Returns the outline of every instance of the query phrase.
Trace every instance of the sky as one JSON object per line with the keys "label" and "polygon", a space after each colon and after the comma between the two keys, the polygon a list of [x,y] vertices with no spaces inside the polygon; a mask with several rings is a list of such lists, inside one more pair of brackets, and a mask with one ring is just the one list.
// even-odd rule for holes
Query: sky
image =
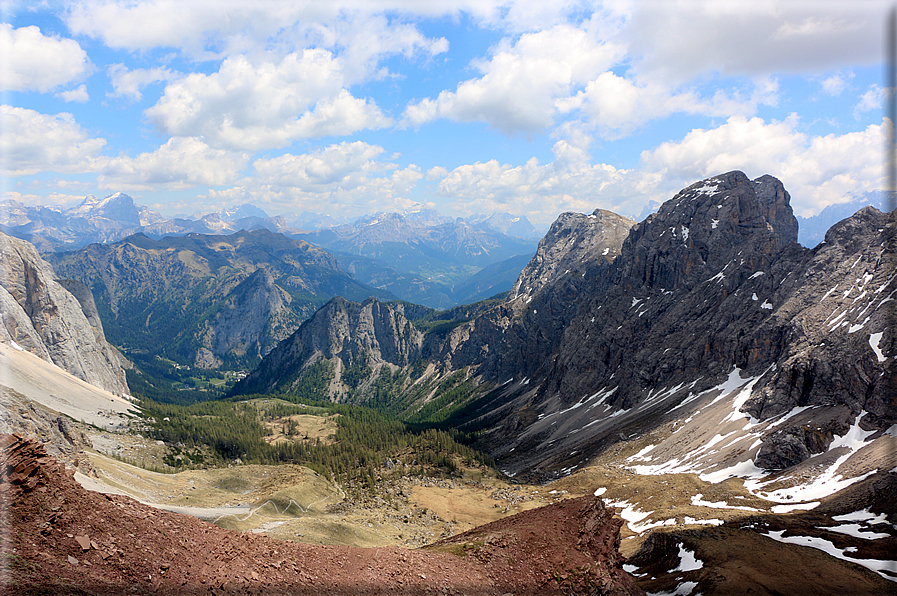
{"label": "sky", "polygon": [[737,169],[754,178],[770,173],[784,182],[796,214],[808,217],[855,194],[884,188],[882,151],[890,123],[883,115],[883,39],[889,2],[876,0],[612,0],[605,2],[566,0],[99,0],[27,2],[3,0],[0,18],[0,197],[31,205],[76,206],[88,193],[101,197],[120,191],[167,216],[211,212],[250,202],[271,214],[314,212],[349,220],[367,213],[432,208],[451,216],[499,212],[525,216],[545,226],[565,211],[590,212],[598,207],[636,218],[701,178]]}

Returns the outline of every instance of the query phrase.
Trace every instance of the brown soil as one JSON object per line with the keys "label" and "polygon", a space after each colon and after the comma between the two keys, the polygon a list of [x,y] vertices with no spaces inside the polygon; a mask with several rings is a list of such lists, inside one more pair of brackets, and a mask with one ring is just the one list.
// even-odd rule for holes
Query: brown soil
{"label": "brown soil", "polygon": [[69,472],[36,443],[18,437],[0,436],[0,512],[0,535],[5,536],[0,582],[5,594],[334,594],[542,594],[585,593],[642,594],[620,567],[620,557],[613,549],[617,542],[619,525],[596,497],[583,497],[510,517],[427,550],[311,546],[226,530],[187,516],[160,511],[123,496],[88,492],[75,482]]}

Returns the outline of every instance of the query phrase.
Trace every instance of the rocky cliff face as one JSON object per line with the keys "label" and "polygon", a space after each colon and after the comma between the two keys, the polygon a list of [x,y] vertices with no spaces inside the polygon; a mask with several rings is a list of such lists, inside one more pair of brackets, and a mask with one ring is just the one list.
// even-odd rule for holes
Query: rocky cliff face
{"label": "rocky cliff face", "polygon": [[619,255],[622,245],[635,221],[601,209],[596,209],[592,214],[566,213],[561,214],[540,242],[537,252],[520,274],[511,292],[512,299],[530,298],[546,285],[553,283],[562,276],[577,273],[582,277],[587,274],[587,270],[598,266],[603,260],[610,263]]}
{"label": "rocky cliff face", "polygon": [[436,338],[428,342],[426,351],[442,370],[453,370],[473,365],[483,378],[494,382],[532,377],[545,363],[545,358],[557,351],[565,328],[576,314],[576,306],[595,279],[601,276],[620,252],[624,241],[634,221],[603,210],[597,210],[589,215],[566,213],[561,215],[540,243],[537,252],[520,274],[507,301],[502,305],[455,329],[444,342]]}
{"label": "rocky cliff face", "polygon": [[83,380],[117,394],[129,393],[119,354],[106,343],[92,300],[84,287],[70,285],[81,298],[81,302],[56,279],[52,267],[39,256],[35,248],[28,243],[0,233],[0,309],[2,320],[0,327],[0,340],[14,344],[58,366]]}
{"label": "rocky cliff face", "polygon": [[344,400],[352,396],[355,390],[369,386],[384,365],[391,370],[407,366],[419,356],[423,335],[406,319],[401,303],[393,307],[372,299],[358,304],[337,296],[321,308],[290,337],[279,344],[262,362],[258,368],[234,388],[234,393],[294,392],[304,373],[315,364],[326,364],[328,368],[315,397]]}

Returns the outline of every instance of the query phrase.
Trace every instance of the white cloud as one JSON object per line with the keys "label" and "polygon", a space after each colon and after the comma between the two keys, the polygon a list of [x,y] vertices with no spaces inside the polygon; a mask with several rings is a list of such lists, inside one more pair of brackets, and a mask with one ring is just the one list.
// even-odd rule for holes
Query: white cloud
{"label": "white cloud", "polygon": [[[133,51],[167,47],[199,54],[207,50],[228,53],[249,51],[249,47],[261,47],[285,33],[288,37],[317,35],[324,41],[346,21],[364,22],[372,16],[389,14],[400,24],[407,19],[457,17],[464,13],[482,26],[514,32],[532,31],[562,23],[580,14],[584,7],[580,0],[449,0],[339,0],[324,2],[285,2],[281,0],[190,0],[150,0],[142,2],[127,0],[83,0],[71,5],[64,17],[72,33],[101,39],[108,47]],[[310,22],[316,25],[305,28]]]}
{"label": "white cloud", "polygon": [[523,35],[512,45],[507,38],[501,42],[488,61],[478,61],[473,64],[483,73],[482,77],[461,82],[454,91],[443,91],[435,99],[425,99],[408,106],[405,113],[406,122],[411,125],[419,125],[438,118],[447,118],[463,122],[486,122],[505,133],[536,132],[551,126],[562,102],[584,84],[613,65],[622,55],[622,49],[614,44],[598,42],[588,31],[567,25],[560,25],[551,29]]}
{"label": "white cloud", "polygon": [[851,80],[855,77],[854,72],[840,72],[831,75],[822,80],[821,84],[823,91],[827,94],[835,97],[840,96],[849,85]]}
{"label": "white cloud", "polygon": [[124,64],[118,63],[108,66],[107,73],[113,86],[113,92],[106,94],[111,97],[125,97],[137,101],[142,99],[141,89],[155,82],[175,80],[183,75],[164,67],[158,67],[147,69],[137,69],[129,70]]}
{"label": "white cloud", "polygon": [[268,52],[288,54],[310,47],[332,51],[343,59],[345,75],[350,82],[365,80],[380,72],[376,65],[385,56],[398,54],[408,59],[421,55],[429,57],[446,51],[449,46],[444,38],[427,38],[405,17],[419,14],[450,14],[458,11],[425,3],[348,1],[338,2],[284,2],[280,0],[260,0],[249,3],[242,0],[151,0],[147,2],[88,0],[71,6],[65,19],[71,31],[103,40],[109,47],[134,51],[169,48],[195,60],[223,59],[228,56],[243,55],[257,58]]}
{"label": "white cloud", "polygon": [[142,153],[136,157],[120,156],[112,158],[102,157],[94,160],[92,170],[100,172],[98,183],[101,189],[124,190],[184,189],[199,186],[218,186],[234,184],[239,180],[241,170],[246,167],[250,158],[248,154],[211,148],[197,138],[173,137],[155,151]]}
{"label": "white cloud", "polygon": [[0,163],[5,176],[24,176],[50,171],[73,173],[84,171],[86,162],[99,155],[106,143],[104,138],[92,138],[75,121],[70,113],[47,115],[28,109],[4,105],[0,109],[0,129],[3,133],[0,137]]}
{"label": "white cloud", "polygon": [[702,178],[736,169],[743,171],[752,178],[768,173],[780,179],[792,195],[791,203],[796,213],[805,216],[815,214],[826,206],[845,201],[847,193],[880,188],[883,182],[881,154],[883,145],[882,125],[871,125],[862,131],[811,138],[799,130],[799,119],[794,115],[781,122],[734,116],[723,125],[711,130],[695,129],[681,141],[664,143],[655,149],[641,153],[640,170],[658,174],[662,181],[658,186],[654,200],[664,200],[684,186]]}
{"label": "white cloud", "polygon": [[67,102],[74,102],[83,103],[89,101],[89,96],[85,84],[82,84],[75,89],[58,93],[55,95]]}
{"label": "white cloud", "polygon": [[372,170],[380,170],[383,166],[375,160],[385,151],[381,147],[358,141],[332,145],[316,152],[298,155],[286,154],[270,159],[257,159],[253,164],[255,177],[272,186],[291,187],[304,192],[312,192],[362,184]]}
{"label": "white cloud", "polygon": [[2,194],[2,200],[12,200],[28,206],[51,206],[65,208],[69,208],[78,205],[84,201],[84,194],[74,195],[52,192],[46,195],[30,194],[25,194],[15,191],[8,191]]}
{"label": "white cloud", "polygon": [[384,148],[358,141],[331,145],[309,153],[297,155],[286,154],[272,158],[257,159],[253,164],[253,176],[242,180],[239,188],[210,192],[207,198],[232,203],[251,201],[273,210],[290,211],[310,210],[325,213],[343,212],[354,213],[399,209],[411,200],[406,195],[412,191],[423,176],[418,166],[412,164],[400,169],[396,164],[379,159],[384,155]]}
{"label": "white cloud", "polygon": [[756,1],[730,0],[688,0],[683,2],[632,2],[624,30],[639,79],[674,86],[690,80],[701,73],[716,72],[726,75],[749,76],[830,71],[840,66],[856,64],[873,64],[880,60],[884,29],[883,22],[891,3],[885,0],[871,0],[864,2],[845,2],[841,0]]}
{"label": "white cloud", "polygon": [[855,117],[859,119],[863,114],[868,112],[882,109],[884,102],[887,97],[888,90],[876,84],[872,84],[868,90],[859,97],[859,101],[855,106],[853,112]]}
{"label": "white cloud", "polygon": [[201,136],[210,146],[254,150],[286,146],[294,140],[327,135],[344,135],[364,129],[384,127],[391,122],[374,103],[354,97],[342,88],[343,76],[338,61],[326,50],[308,49],[285,57],[278,63],[265,62],[256,65],[245,56],[230,57],[223,62],[218,72],[209,74],[194,73],[168,85],[161,99],[145,113],[162,133],[178,136]]}
{"label": "white cloud", "polygon": [[627,212],[626,204],[637,190],[632,172],[615,168],[606,164],[591,164],[587,152],[564,141],[558,141],[553,148],[555,160],[543,165],[535,157],[520,166],[501,164],[495,160],[460,166],[446,173],[441,169],[430,170],[428,178],[440,178],[437,189],[439,195],[452,198],[452,209],[461,214],[497,212],[522,213],[535,222],[550,222],[562,211],[590,212],[599,207],[619,212]]}
{"label": "white cloud", "polygon": [[34,91],[47,92],[57,87],[86,77],[93,67],[86,53],[75,40],[44,36],[38,27],[31,26],[14,29],[9,23],[0,23],[0,79],[0,87],[14,91]]}

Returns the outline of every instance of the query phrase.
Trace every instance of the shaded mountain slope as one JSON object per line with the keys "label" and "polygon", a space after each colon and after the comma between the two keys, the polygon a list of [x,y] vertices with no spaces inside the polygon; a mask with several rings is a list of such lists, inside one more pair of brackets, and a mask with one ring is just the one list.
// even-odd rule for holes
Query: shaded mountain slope
{"label": "shaded mountain slope", "polygon": [[362,285],[343,272],[329,253],[306,243],[264,230],[221,236],[192,235],[154,240],[139,234],[114,244],[88,246],[80,250],[51,256],[60,275],[79,280],[92,289],[107,332],[113,343],[143,352],[163,355],[176,361],[201,367],[236,366],[254,363],[280,340],[294,331],[314,310],[335,294],[361,300],[371,295],[389,299],[391,294]]}
{"label": "shaded mountain slope", "polygon": [[361,304],[338,297],[330,301],[320,309],[293,334],[278,345],[249,376],[234,387],[232,394],[243,394],[273,392],[286,393],[300,393],[309,398],[349,401],[358,389],[370,386],[384,365],[387,370],[403,368],[420,356],[423,334],[405,317],[403,304],[389,305],[370,299]]}

